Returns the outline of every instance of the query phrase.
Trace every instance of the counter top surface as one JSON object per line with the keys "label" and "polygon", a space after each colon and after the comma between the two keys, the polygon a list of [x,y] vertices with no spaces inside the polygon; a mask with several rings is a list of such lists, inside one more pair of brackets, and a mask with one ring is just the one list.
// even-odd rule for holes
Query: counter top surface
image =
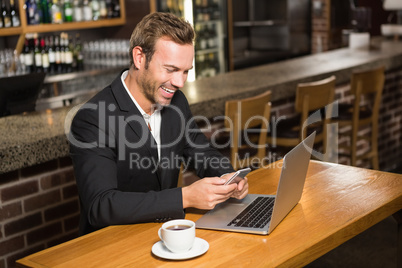
{"label": "counter top surface", "polygon": [[[402,43],[393,41],[378,41],[373,43],[370,49],[361,50],[345,48],[307,56],[223,74],[210,78],[187,83],[182,90],[188,98],[193,114],[210,118],[224,114],[224,104],[226,100],[242,98],[259,94],[267,90],[272,90],[272,101],[278,100],[294,96],[297,83],[321,79],[332,75],[336,76],[338,84],[348,82],[353,70],[377,67],[383,65],[389,70],[402,67]],[[0,144],[0,174],[66,156],[68,155],[68,145],[64,130],[69,128],[69,122],[78,106],[43,111],[5,117],[0,119],[0,134],[2,142]]]}

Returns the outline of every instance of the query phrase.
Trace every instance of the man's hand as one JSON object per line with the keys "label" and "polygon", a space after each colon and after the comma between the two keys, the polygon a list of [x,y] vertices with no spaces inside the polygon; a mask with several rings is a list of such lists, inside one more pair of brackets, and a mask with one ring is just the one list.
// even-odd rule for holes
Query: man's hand
{"label": "man's hand", "polygon": [[220,178],[218,177],[208,177],[197,181],[190,185],[186,187],[182,188],[183,204],[183,208],[192,207],[200,209],[205,209],[209,210],[214,208],[218,204],[225,201],[231,197],[235,198],[240,199],[244,198],[248,193],[248,186],[247,177],[237,184],[235,183],[227,185],[223,184],[235,173],[231,173],[224,176]]}

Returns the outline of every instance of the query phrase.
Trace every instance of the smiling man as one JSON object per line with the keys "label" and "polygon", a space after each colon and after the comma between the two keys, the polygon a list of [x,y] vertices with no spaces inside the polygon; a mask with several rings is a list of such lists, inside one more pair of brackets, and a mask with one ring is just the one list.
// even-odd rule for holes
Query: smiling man
{"label": "smiling man", "polygon": [[[80,233],[85,234],[109,225],[149,222],[159,222],[184,217],[184,209],[188,207],[203,209],[210,209],[231,197],[242,198],[248,194],[247,178],[238,184],[223,185],[228,175],[220,177],[224,174],[231,173],[233,169],[228,160],[210,146],[206,138],[200,131],[194,121],[185,96],[179,89],[184,85],[194,57],[194,31],[189,23],[169,13],[152,13],[143,18],[133,31],[130,41],[130,68],[122,72],[113,82],[80,108],[73,120],[68,137],[81,204]],[[182,162],[191,163],[201,179],[186,187],[177,187],[180,166]]]}

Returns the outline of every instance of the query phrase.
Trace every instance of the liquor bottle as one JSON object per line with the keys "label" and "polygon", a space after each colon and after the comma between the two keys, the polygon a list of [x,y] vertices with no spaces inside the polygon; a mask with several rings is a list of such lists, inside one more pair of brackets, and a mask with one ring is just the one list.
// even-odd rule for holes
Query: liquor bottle
{"label": "liquor bottle", "polygon": [[115,18],[119,18],[120,16],[120,4],[119,0],[112,0],[113,12],[113,13],[112,17]]}
{"label": "liquor bottle", "polygon": [[17,8],[15,6],[15,2],[14,0],[10,0],[10,12],[12,24],[13,27],[19,27],[21,25],[20,21],[19,12]]}
{"label": "liquor bottle", "polygon": [[99,9],[100,19],[107,19],[107,13],[108,13],[106,5],[106,1],[104,0],[100,0],[99,3]]}
{"label": "liquor bottle", "polygon": [[3,16],[2,18],[2,13],[1,4],[0,7],[0,29],[4,27]]}
{"label": "liquor bottle", "polygon": [[51,71],[49,70],[50,66],[49,53],[48,47],[46,43],[44,38],[42,37],[40,40],[41,53],[42,57],[42,68],[43,72],[49,73],[47,72]]}
{"label": "liquor bottle", "polygon": [[41,0],[36,0],[35,2],[36,6],[35,15],[34,14],[36,23],[37,24],[43,23],[43,13]]}
{"label": "liquor bottle", "polygon": [[216,48],[218,45],[217,32],[216,28],[216,24],[214,23],[208,27],[208,47],[211,48]]}
{"label": "liquor bottle", "polygon": [[61,53],[60,40],[59,36],[55,35],[57,36],[54,36],[54,49],[53,47],[55,54],[55,72],[60,73],[62,72],[62,70]]}
{"label": "liquor bottle", "polygon": [[78,22],[83,21],[83,9],[82,2],[78,0],[74,0],[74,5],[73,9],[74,13],[73,12],[74,21]]}
{"label": "liquor bottle", "polygon": [[64,41],[65,59],[65,71],[68,72],[72,72],[73,56],[73,52],[70,47],[69,42],[69,38],[67,33],[65,33],[64,37]]}
{"label": "liquor bottle", "polygon": [[40,5],[42,13],[42,18],[41,22],[47,24],[52,22],[52,18],[51,7],[50,2],[49,4],[48,0],[40,0]]}
{"label": "liquor bottle", "polygon": [[92,13],[92,20],[96,21],[100,19],[100,4],[98,0],[93,0],[91,1]]}
{"label": "liquor bottle", "polygon": [[203,50],[208,48],[208,34],[207,27],[205,24],[198,33],[199,42],[200,46],[199,49]]}
{"label": "liquor bottle", "polygon": [[77,32],[75,40],[74,55],[76,63],[76,70],[78,71],[82,71],[84,68],[84,58],[83,54],[81,40],[80,41],[80,36]]}
{"label": "liquor bottle", "polygon": [[42,56],[41,52],[39,39],[36,33],[34,36],[34,42],[35,46],[34,51],[35,58],[34,56],[35,66],[35,71],[38,72],[42,72]]}
{"label": "liquor bottle", "polygon": [[46,38],[46,42],[48,49],[49,67],[49,72],[53,74],[54,73],[56,72],[56,57],[54,47],[53,36],[49,36]]}
{"label": "liquor bottle", "polygon": [[89,2],[89,0],[84,0],[83,3],[83,20],[86,21],[91,21],[93,17],[92,10],[92,8]]}
{"label": "liquor bottle", "polygon": [[64,3],[64,8],[63,6],[64,14],[64,21],[67,22],[73,22],[73,6],[71,2],[71,0],[65,0]]}
{"label": "liquor bottle", "polygon": [[24,57],[24,61],[26,68],[26,72],[28,73],[32,73],[34,70],[34,52],[32,46],[32,39],[30,38],[25,38],[25,42],[23,50]]}
{"label": "liquor bottle", "polygon": [[3,23],[3,27],[6,28],[12,27],[12,24],[10,12],[7,6],[6,5],[5,0],[2,0],[1,3],[1,10]]}
{"label": "liquor bottle", "polygon": [[60,46],[59,44],[60,50],[60,56],[61,60],[60,65],[60,70],[61,72],[65,72],[66,69],[65,66],[66,59],[65,54],[65,40],[64,33],[61,33],[60,36]]}
{"label": "liquor bottle", "polygon": [[111,19],[109,18],[113,18],[113,5],[112,0],[106,0],[105,3],[106,3],[107,17],[107,18]]}
{"label": "liquor bottle", "polygon": [[51,6],[52,19],[52,23],[56,24],[60,24],[64,22],[63,21],[62,9],[58,1],[59,0],[53,0],[53,2]]}

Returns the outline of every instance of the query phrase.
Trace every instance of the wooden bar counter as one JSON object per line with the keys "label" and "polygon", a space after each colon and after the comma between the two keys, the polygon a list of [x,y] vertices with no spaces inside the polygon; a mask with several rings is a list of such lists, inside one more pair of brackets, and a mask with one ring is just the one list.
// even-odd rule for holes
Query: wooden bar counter
{"label": "wooden bar counter", "polygon": [[[154,243],[159,241],[157,231],[162,223],[152,223],[116,226],[112,226],[31,255],[17,261],[18,267],[218,267],[302,267],[389,216],[402,210],[402,175],[364,169],[315,161],[311,161],[301,201],[295,207],[270,235],[265,236],[197,229],[196,235],[209,243],[209,250],[204,254],[192,259],[179,261],[162,259],[152,254],[151,249]],[[282,163],[279,161],[249,174],[250,193],[258,193],[275,194]],[[195,221],[202,215],[204,211],[189,210],[185,218]]]}

